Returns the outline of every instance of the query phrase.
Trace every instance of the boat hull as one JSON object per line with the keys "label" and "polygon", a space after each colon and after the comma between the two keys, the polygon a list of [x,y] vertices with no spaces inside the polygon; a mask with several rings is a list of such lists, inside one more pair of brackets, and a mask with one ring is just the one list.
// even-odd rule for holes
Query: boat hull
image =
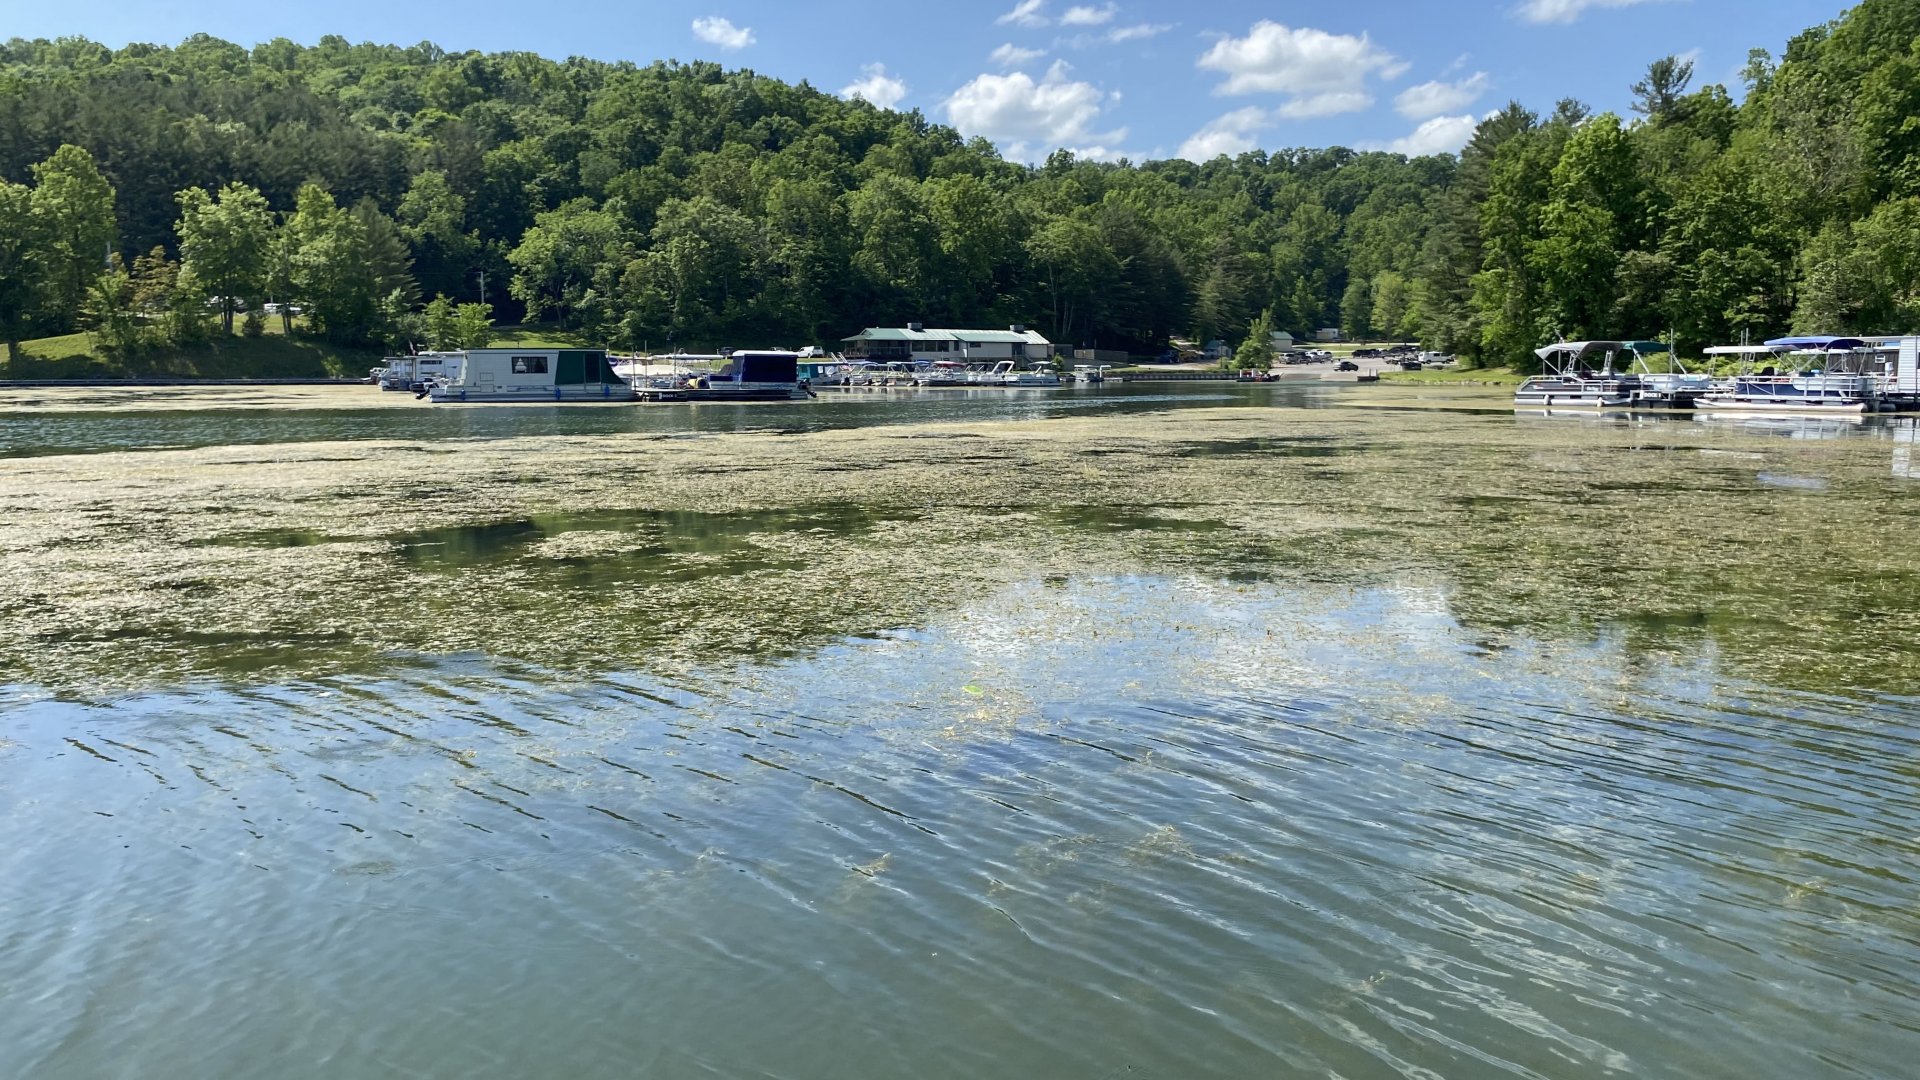
{"label": "boat hull", "polygon": [[1635,395],[1628,392],[1561,391],[1552,392],[1515,393],[1514,404],[1517,408],[1617,408],[1629,406],[1635,401]]}
{"label": "boat hull", "polygon": [[1735,398],[1704,396],[1695,400],[1695,407],[1704,410],[1727,412],[1766,413],[1862,414],[1868,409],[1864,400],[1853,400],[1782,397],[1771,399]]}
{"label": "boat hull", "polygon": [[629,402],[636,399],[632,388],[624,384],[589,384],[576,386],[503,388],[447,386],[434,386],[427,392],[434,403],[538,403],[573,402]]}

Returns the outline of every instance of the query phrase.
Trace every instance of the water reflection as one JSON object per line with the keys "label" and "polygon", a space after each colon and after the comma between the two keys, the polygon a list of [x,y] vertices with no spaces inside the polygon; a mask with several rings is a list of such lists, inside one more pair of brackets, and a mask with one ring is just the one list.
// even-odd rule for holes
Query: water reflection
{"label": "water reflection", "polygon": [[1913,871],[1920,812],[1908,765],[1920,747],[1920,706],[1910,699],[1806,694],[1728,676],[1709,652],[1677,665],[1636,666],[1621,636],[1687,634],[1700,627],[1629,620],[1595,640],[1485,648],[1449,584],[1413,575],[1360,589],[1091,574],[1025,581],[898,631],[771,663],[717,656],[693,671],[651,671],[608,658],[599,677],[478,657],[414,658],[377,675],[185,689],[82,703],[16,690],[7,704],[0,825],[0,980],[42,989],[0,1014],[0,1075],[240,1075],[269,1060],[275,1075],[624,1076],[634,1073],[792,1076],[1639,1075],[1694,1077],[1900,1075],[1912,1036]]}
{"label": "water reflection", "polygon": [[644,433],[740,433],[787,434],[861,427],[951,421],[1039,420],[1057,417],[1119,415],[1174,409],[1315,402],[1338,392],[1333,386],[1241,386],[1231,383],[1113,383],[1062,390],[945,390],[833,393],[806,403],[704,403],[694,406],[575,405],[352,408],[338,403],[379,393],[365,388],[344,388],[328,408],[172,410],[8,411],[0,399],[0,458],[154,449],[328,441],[493,439]]}

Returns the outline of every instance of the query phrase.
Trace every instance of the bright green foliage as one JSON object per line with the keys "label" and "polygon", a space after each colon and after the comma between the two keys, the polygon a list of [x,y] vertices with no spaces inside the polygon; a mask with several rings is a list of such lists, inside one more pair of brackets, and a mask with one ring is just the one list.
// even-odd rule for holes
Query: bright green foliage
{"label": "bright green foliage", "polygon": [[1564,338],[1595,338],[1607,331],[1614,305],[1616,264],[1623,253],[1636,249],[1642,216],[1640,186],[1633,146],[1616,116],[1604,113],[1580,126],[1567,141],[1551,173],[1550,198],[1541,212],[1539,239],[1531,244],[1525,258],[1539,287],[1538,302],[1542,319]]}
{"label": "bright green foliage", "polygon": [[285,242],[290,243],[290,297],[302,306],[310,328],[333,341],[356,343],[380,339],[383,294],[379,287],[371,250],[363,226],[353,214],[337,206],[332,196],[316,185],[307,185],[298,192],[295,212],[284,223]]}
{"label": "bright green foliage", "polygon": [[32,257],[34,249],[33,222],[30,210],[31,193],[27,186],[0,182],[0,336],[7,344],[9,362],[17,358],[18,342],[28,336],[39,283],[40,263]]}
{"label": "bright green foliage", "polygon": [[459,349],[486,348],[492,341],[492,330],[491,305],[475,303],[458,305],[455,317],[455,331]]}
{"label": "bright green foliage", "polygon": [[1275,329],[1272,311],[1264,310],[1250,323],[1246,336],[1237,349],[1232,362],[1241,369],[1266,370],[1271,368],[1274,357],[1272,338]]}
{"label": "bright green foliage", "polygon": [[30,197],[32,257],[38,260],[44,330],[64,331],[83,306],[88,290],[107,263],[117,234],[114,213],[114,191],[86,150],[69,144],[60,146],[47,160],[31,166],[35,184]]}
{"label": "bright green foliage", "polygon": [[526,304],[529,318],[554,317],[564,324],[576,314],[593,321],[605,318],[619,279],[634,250],[630,234],[616,211],[593,208],[589,200],[579,198],[538,216],[536,223],[507,257],[514,269],[510,295]]}
{"label": "bright green foliage", "polygon": [[90,333],[97,348],[109,357],[122,358],[136,353],[151,344],[151,339],[135,308],[132,281],[116,254],[89,287],[82,311],[82,323]]}
{"label": "bright green foliage", "polygon": [[461,347],[455,305],[442,293],[425,307],[423,326],[427,347],[433,350],[453,350]]}
{"label": "bright green foliage", "polygon": [[273,221],[264,196],[256,189],[235,182],[226,186],[214,197],[201,188],[189,188],[178,194],[181,217],[176,224],[183,264],[190,269],[193,282],[204,291],[204,299],[221,314],[224,331],[232,333],[234,313],[250,308],[266,292]]}

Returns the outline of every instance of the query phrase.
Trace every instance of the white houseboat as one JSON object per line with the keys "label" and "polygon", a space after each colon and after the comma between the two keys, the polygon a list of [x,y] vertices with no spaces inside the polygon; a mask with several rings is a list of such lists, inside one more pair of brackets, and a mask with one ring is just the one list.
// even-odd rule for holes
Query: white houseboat
{"label": "white houseboat", "polygon": [[566,401],[631,401],[634,397],[632,387],[614,371],[604,350],[566,349],[488,348],[441,355],[459,357],[458,372],[425,387],[434,402],[543,402]]}

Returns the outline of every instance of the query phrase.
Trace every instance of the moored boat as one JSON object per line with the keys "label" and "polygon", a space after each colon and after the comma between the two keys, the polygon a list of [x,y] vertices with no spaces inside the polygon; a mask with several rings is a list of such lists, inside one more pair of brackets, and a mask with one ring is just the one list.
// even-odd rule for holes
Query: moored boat
{"label": "moored boat", "polygon": [[424,387],[420,393],[436,402],[482,402],[633,401],[633,389],[614,370],[604,349],[558,349],[492,348],[430,355],[440,357],[444,366],[458,370]]}
{"label": "moored boat", "polygon": [[[1871,349],[1862,339],[1824,336],[1774,339],[1761,346],[1718,347],[1707,350],[1710,355],[1740,355],[1742,372],[1696,400],[1696,407],[1720,412],[1858,414],[1877,410],[1882,390],[1876,377],[1862,368]],[[1750,371],[1755,357],[1766,357],[1771,361],[1758,372]],[[1779,370],[1790,363],[1815,365],[1803,371]]]}
{"label": "moored boat", "polygon": [[1535,351],[1543,365],[1543,373],[1527,378],[1514,393],[1515,407],[1538,408],[1562,408],[1583,407],[1614,408],[1630,406],[1638,400],[1643,388],[1640,376],[1632,373],[1616,373],[1613,369],[1615,355],[1627,351],[1627,343],[1618,341],[1557,342]]}

